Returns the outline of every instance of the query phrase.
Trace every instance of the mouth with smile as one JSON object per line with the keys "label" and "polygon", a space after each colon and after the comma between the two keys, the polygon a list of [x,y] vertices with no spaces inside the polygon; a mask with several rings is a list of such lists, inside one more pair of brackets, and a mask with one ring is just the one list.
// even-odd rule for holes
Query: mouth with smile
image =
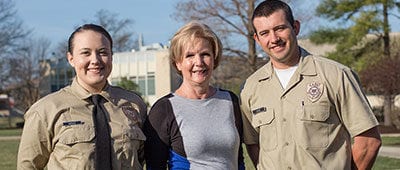
{"label": "mouth with smile", "polygon": [[280,39],[280,41],[279,39],[276,43],[272,43],[274,44],[268,48],[271,50],[275,50],[274,51],[278,52],[284,49],[286,45],[286,42]]}
{"label": "mouth with smile", "polygon": [[190,71],[194,74],[197,74],[206,75],[208,71],[208,69],[204,68],[202,69]]}
{"label": "mouth with smile", "polygon": [[102,67],[96,67],[92,68],[88,68],[87,71],[91,73],[97,74],[101,72],[103,69]]}

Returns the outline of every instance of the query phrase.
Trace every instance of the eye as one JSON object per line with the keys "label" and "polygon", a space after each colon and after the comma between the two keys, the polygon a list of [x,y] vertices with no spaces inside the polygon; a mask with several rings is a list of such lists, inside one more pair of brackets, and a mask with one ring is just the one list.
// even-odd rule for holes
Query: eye
{"label": "eye", "polygon": [[90,51],[88,51],[84,50],[86,51],[82,51],[81,50],[80,55],[86,56],[90,56],[91,52],[90,54]]}
{"label": "eye", "polygon": [[99,51],[99,55],[102,56],[109,56],[110,53],[109,52],[107,49],[100,49]]}
{"label": "eye", "polygon": [[268,35],[268,31],[263,31],[259,32],[260,37],[261,36],[265,36]]}
{"label": "eye", "polygon": [[284,25],[280,25],[282,26],[278,26],[274,28],[274,31],[279,32],[284,31],[287,27]]}
{"label": "eye", "polygon": [[185,58],[192,58],[194,55],[195,54],[186,54]]}
{"label": "eye", "polygon": [[100,51],[102,52],[99,52],[100,56],[108,56],[108,52],[104,51]]}
{"label": "eye", "polygon": [[206,57],[212,56],[211,55],[211,53],[207,52],[203,52],[199,55]]}

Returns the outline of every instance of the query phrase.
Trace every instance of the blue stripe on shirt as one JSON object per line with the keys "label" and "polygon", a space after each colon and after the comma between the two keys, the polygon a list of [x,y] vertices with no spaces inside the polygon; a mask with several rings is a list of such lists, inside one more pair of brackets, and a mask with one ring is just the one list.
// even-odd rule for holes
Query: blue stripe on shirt
{"label": "blue stripe on shirt", "polygon": [[170,150],[170,157],[168,162],[169,168],[169,170],[189,170],[190,168],[190,164],[188,160],[184,157],[178,154],[172,150]]}

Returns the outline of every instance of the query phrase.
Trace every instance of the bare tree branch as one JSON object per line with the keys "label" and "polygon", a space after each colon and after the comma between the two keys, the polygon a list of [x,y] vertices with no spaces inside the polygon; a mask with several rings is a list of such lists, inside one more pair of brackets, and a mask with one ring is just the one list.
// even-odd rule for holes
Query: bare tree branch
{"label": "bare tree branch", "polygon": [[11,0],[2,0],[0,3],[0,52],[1,50],[0,57],[0,82],[2,82],[0,85],[0,92],[4,92],[6,86],[5,82],[9,80],[12,75],[10,71],[10,65],[8,65],[9,61],[8,60],[12,57],[16,50],[22,42],[24,38],[30,34],[30,31],[23,27],[22,22],[17,17],[15,7],[15,2]]}
{"label": "bare tree branch", "polygon": [[50,54],[49,49],[50,44],[51,44],[49,40],[44,38],[40,38],[38,39],[34,39],[26,40],[26,42],[17,52],[13,57],[9,59],[10,71],[12,74],[7,82],[4,82],[8,85],[8,89],[12,95],[19,103],[16,103],[17,107],[25,109],[31,105],[40,98],[40,89],[39,87],[40,83],[44,78],[44,73],[41,67],[39,67],[40,61],[48,58]]}
{"label": "bare tree branch", "polygon": [[135,48],[137,48],[137,44],[133,37],[135,34],[133,30],[132,26],[134,22],[133,20],[125,18],[126,19],[119,19],[117,13],[113,13],[107,10],[103,9],[100,9],[95,15],[95,19],[92,21],[84,21],[87,22],[93,22],[97,24],[101,25],[107,29],[111,35],[113,39],[114,43],[113,49],[116,53],[117,52],[129,51]]}

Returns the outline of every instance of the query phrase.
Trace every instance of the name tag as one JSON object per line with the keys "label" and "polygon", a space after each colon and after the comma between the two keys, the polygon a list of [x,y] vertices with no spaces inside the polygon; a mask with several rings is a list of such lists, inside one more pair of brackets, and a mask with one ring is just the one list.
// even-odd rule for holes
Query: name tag
{"label": "name tag", "polygon": [[70,121],[66,122],[63,122],[63,126],[68,126],[75,125],[84,124],[84,122],[80,121]]}
{"label": "name tag", "polygon": [[252,112],[254,115],[259,113],[262,112],[266,112],[267,108],[265,107],[262,107],[252,110]]}

